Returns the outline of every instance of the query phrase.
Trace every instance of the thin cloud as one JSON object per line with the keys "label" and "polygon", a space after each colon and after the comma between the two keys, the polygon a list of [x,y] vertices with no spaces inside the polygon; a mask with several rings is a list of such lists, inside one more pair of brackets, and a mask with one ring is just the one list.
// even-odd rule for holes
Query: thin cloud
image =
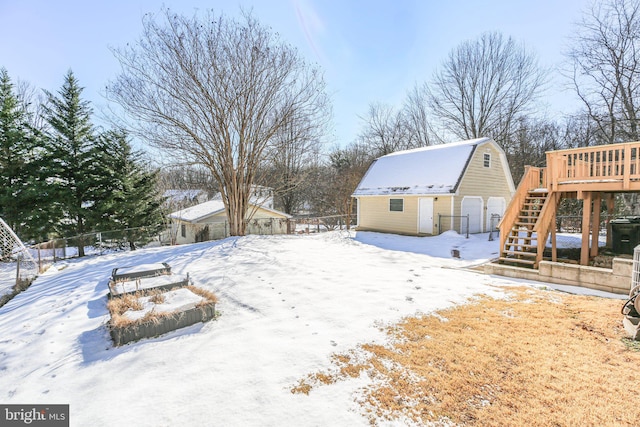
{"label": "thin cloud", "polygon": [[305,36],[307,42],[320,64],[327,65],[326,57],[317,43],[317,38],[324,32],[325,28],[324,22],[308,0],[293,0],[293,4],[295,9],[299,24]]}

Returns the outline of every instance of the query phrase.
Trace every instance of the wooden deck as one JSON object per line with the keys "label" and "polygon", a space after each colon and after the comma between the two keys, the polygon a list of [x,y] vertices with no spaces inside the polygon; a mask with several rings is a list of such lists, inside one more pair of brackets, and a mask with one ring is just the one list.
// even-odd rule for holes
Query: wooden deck
{"label": "wooden deck", "polygon": [[[500,231],[501,262],[517,265],[532,265],[535,269],[542,260],[545,244],[551,234],[552,260],[557,260],[554,221],[561,198],[576,198],[583,201],[582,236],[582,246],[580,264],[588,265],[590,257],[597,256],[597,231],[591,234],[590,223],[599,224],[601,202],[606,199],[609,212],[613,213],[615,193],[628,192],[640,192],[640,142],[625,143],[546,152],[546,168],[540,168],[527,166],[523,177],[499,225]],[[530,201],[537,197],[540,201],[538,207],[533,208]],[[547,197],[541,198],[536,196],[543,193]],[[513,242],[525,242],[518,246]],[[530,219],[535,214],[535,221]],[[523,224],[526,219],[530,224]]]}
{"label": "wooden deck", "polygon": [[619,144],[554,151],[546,153],[548,185],[550,191],[591,191],[614,192],[640,191],[640,142],[631,142]]}

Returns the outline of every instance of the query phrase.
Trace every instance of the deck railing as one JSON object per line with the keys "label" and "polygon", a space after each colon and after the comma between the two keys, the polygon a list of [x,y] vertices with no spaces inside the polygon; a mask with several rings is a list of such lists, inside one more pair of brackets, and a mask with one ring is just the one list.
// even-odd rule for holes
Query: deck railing
{"label": "deck railing", "polygon": [[551,190],[558,190],[561,184],[587,184],[591,182],[609,183],[620,182],[622,189],[629,189],[631,181],[640,181],[640,142],[631,142],[618,144],[553,151],[546,153],[547,159],[548,177]]}
{"label": "deck railing", "polygon": [[542,208],[533,230],[536,234],[536,239],[537,245],[536,250],[537,252],[535,266],[537,268],[542,260],[547,239],[552,228],[555,226],[554,221],[557,209],[557,205],[558,199],[555,194],[548,194],[547,199]]}

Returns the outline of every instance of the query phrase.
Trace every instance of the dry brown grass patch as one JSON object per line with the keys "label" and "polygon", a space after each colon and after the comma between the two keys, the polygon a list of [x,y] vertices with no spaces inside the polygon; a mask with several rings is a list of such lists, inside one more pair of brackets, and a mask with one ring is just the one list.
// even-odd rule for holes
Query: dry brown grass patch
{"label": "dry brown grass patch", "polygon": [[196,306],[204,305],[210,303],[218,303],[217,298],[213,292],[191,285],[185,287],[195,294],[200,296],[205,300]]}
{"label": "dry brown grass patch", "polygon": [[[388,329],[391,344],[387,346],[366,344],[347,354],[336,355],[327,373],[334,381],[346,379],[364,371],[374,380],[373,385],[363,390],[363,406],[371,415],[372,424],[378,418],[393,420],[405,416],[418,423],[438,422],[446,419],[458,425],[479,426],[533,425],[540,426],[607,425],[635,425],[640,418],[640,406],[635,398],[635,390],[640,383],[640,352],[624,342],[620,311],[621,301],[524,288],[506,288],[509,299],[479,298],[468,304],[439,312],[436,316],[410,318]],[[306,394],[322,383],[311,375],[305,380]]]}
{"label": "dry brown grass patch", "polygon": [[[154,289],[141,291],[131,294],[126,294],[113,298],[107,303],[107,307],[111,315],[110,326],[118,328],[125,327],[137,323],[154,322],[158,322],[161,317],[174,315],[176,311],[168,312],[157,312],[153,310],[149,311],[141,318],[137,320],[133,320],[123,314],[128,310],[142,310],[143,307],[139,300],[141,297],[150,297],[150,301],[156,304],[161,304],[165,302],[165,297],[166,291]],[[191,285],[184,287],[193,293],[203,298],[203,300],[194,306],[199,308],[210,303],[216,303],[218,298],[211,292]]]}

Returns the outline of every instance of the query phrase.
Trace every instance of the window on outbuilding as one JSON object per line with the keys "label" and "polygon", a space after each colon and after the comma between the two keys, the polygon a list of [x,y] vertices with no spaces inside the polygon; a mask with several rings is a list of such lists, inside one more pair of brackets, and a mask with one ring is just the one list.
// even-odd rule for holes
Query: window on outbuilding
{"label": "window on outbuilding", "polygon": [[390,199],[389,209],[393,212],[403,212],[403,199]]}
{"label": "window on outbuilding", "polygon": [[181,237],[186,238],[186,226],[185,224],[181,224]]}
{"label": "window on outbuilding", "polygon": [[489,153],[484,153],[483,164],[485,168],[490,168],[491,164],[491,154]]}

